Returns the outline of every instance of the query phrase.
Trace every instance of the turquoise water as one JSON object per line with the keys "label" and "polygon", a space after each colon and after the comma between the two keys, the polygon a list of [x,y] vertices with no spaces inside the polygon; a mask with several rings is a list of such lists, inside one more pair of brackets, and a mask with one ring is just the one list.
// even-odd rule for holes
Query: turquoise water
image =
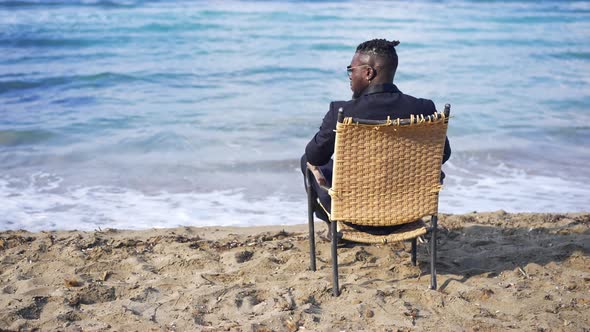
{"label": "turquoise water", "polygon": [[448,176],[441,196],[440,211],[455,213],[496,210],[553,212],[588,211],[590,172],[590,14],[590,1],[538,1],[354,2],[304,1],[265,2],[243,1],[210,3],[197,1],[0,1],[0,229],[70,229],[171,227],[181,225],[253,225],[305,223],[306,205],[298,160],[306,144],[317,129],[330,101],[351,98],[345,70],[359,42],[374,38],[397,39],[400,62],[395,84],[406,93],[432,99],[440,110],[446,102],[453,104],[449,134],[454,154],[444,167]]}

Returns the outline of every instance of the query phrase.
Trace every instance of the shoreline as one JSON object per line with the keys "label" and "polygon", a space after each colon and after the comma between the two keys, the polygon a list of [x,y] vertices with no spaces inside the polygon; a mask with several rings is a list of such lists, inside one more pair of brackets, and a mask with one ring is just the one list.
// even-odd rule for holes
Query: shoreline
{"label": "shoreline", "polygon": [[418,266],[410,265],[409,242],[380,245],[347,244],[339,249],[341,297],[331,297],[331,263],[329,242],[324,238],[327,228],[323,222],[316,222],[317,272],[308,271],[309,259],[307,225],[238,227],[183,227],[168,229],[80,231],[1,231],[0,237],[0,331],[33,330],[97,331],[120,330],[287,331],[421,330],[494,330],[515,329],[582,330],[590,325],[590,213],[543,214],[535,213],[509,213],[497,212],[439,216],[438,291],[429,290],[429,257],[426,244],[418,244]]}

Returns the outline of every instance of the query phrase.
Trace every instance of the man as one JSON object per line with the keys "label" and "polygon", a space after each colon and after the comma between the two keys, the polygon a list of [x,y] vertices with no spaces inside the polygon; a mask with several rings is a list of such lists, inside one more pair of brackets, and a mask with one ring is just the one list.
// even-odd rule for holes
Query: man
{"label": "man", "polygon": [[[322,205],[329,213],[330,209],[330,196],[323,190],[318,189],[319,185],[331,186],[332,170],[332,162],[331,158],[334,152],[335,131],[338,115],[338,109],[342,107],[345,117],[353,117],[376,120],[383,120],[389,118],[409,118],[411,114],[428,116],[436,112],[435,104],[430,100],[416,98],[402,93],[393,83],[394,77],[399,62],[395,48],[400,43],[397,41],[388,41],[384,39],[375,39],[362,43],[358,46],[350,64],[347,68],[351,89],[353,93],[352,99],[348,101],[336,101],[332,102],[319,130],[307,145],[305,153],[301,159],[301,167],[304,175],[307,167],[311,169],[317,181],[312,181]],[[443,163],[449,159],[451,152],[449,143],[447,138],[444,149]],[[445,174],[441,173],[441,183]],[[318,215],[322,219],[326,219],[326,216]]]}

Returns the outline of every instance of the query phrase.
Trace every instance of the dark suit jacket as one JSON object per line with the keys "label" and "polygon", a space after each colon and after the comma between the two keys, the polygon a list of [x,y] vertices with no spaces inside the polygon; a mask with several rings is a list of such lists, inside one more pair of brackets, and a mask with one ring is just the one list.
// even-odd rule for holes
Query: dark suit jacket
{"label": "dark suit jacket", "polygon": [[[330,104],[330,109],[324,117],[322,124],[319,130],[306,147],[306,155],[307,161],[313,165],[320,166],[326,164],[331,158],[334,152],[335,136],[335,132],[338,115],[338,109],[342,106],[345,117],[352,117],[375,120],[385,120],[388,116],[392,119],[401,118],[409,118],[411,114],[416,115],[422,114],[425,116],[430,115],[436,112],[435,104],[430,100],[417,98],[403,94],[394,84],[384,84],[367,87],[359,98],[348,101],[335,101]],[[443,159],[443,163],[449,159],[451,152],[449,142],[447,137],[444,149]],[[442,176],[444,179],[444,172]]]}

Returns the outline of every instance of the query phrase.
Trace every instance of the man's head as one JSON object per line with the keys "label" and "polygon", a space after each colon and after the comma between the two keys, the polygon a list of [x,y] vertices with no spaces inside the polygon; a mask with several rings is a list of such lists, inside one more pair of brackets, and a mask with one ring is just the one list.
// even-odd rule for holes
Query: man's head
{"label": "man's head", "polygon": [[394,78],[398,63],[398,57],[395,48],[399,43],[399,41],[388,41],[384,39],[375,39],[361,43],[358,46],[350,64],[347,69],[348,71],[353,98],[357,98],[370,84],[377,84],[392,83]]}

